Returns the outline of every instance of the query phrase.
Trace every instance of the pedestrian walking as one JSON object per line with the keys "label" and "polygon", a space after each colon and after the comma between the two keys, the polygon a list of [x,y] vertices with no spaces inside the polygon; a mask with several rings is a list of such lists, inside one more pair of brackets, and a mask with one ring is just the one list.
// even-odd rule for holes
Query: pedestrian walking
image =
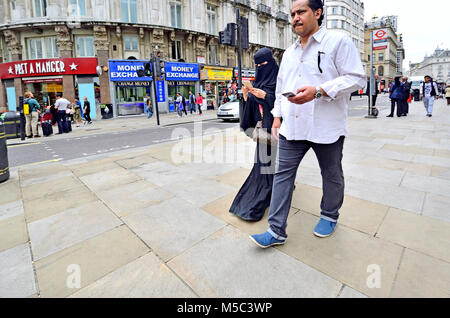
{"label": "pedestrian walking", "polygon": [[145,105],[146,111],[148,116],[147,116],[149,120],[152,117],[153,111],[152,101],[149,95],[147,94],[146,100],[145,101]]}
{"label": "pedestrian walking", "polygon": [[420,91],[421,97],[423,100],[425,109],[427,113],[426,116],[431,117],[432,117],[433,107],[435,99],[438,99],[438,89],[436,84],[433,80],[428,74],[424,78],[425,80],[421,86],[420,87]]}
{"label": "pedestrian walking", "polygon": [[79,127],[82,122],[81,109],[81,105],[78,99],[75,99],[73,106],[74,112],[74,120],[76,124],[76,127]]}
{"label": "pedestrian walking", "polygon": [[198,93],[198,98],[197,96],[196,102],[200,117],[202,114],[202,108],[203,102],[203,98],[201,94],[202,93]]}
{"label": "pedestrian walking", "polygon": [[26,132],[26,136],[29,138],[36,138],[40,137],[38,130],[38,126],[40,110],[41,107],[34,97],[33,92],[25,92],[24,97],[24,102],[23,100],[24,105],[28,105],[26,111],[24,106],[24,108],[26,123],[25,122]]}
{"label": "pedestrian walking", "polygon": [[[243,86],[244,110],[241,119],[241,127],[247,134],[253,138],[253,133],[255,129],[259,129],[264,130],[263,134],[270,137],[274,118],[271,112],[274,106],[275,98],[275,92],[279,68],[274,58],[271,50],[267,48],[263,48],[256,52],[254,58],[256,69],[256,76],[253,85],[253,90]],[[276,143],[273,137],[274,143],[255,138],[256,143],[255,162],[249,176],[240,189],[231,206],[229,212],[247,221],[258,221],[262,219],[266,210],[270,205],[275,166],[276,150]]]}
{"label": "pedestrian walking", "polygon": [[58,134],[68,133],[69,132],[69,128],[67,122],[67,114],[66,112],[67,108],[70,104],[70,103],[65,97],[64,99],[62,94],[57,94],[55,105],[57,112],[57,113]]}
{"label": "pedestrian walking", "polygon": [[[364,87],[367,79],[361,62],[360,55],[353,42],[347,35],[327,30],[325,26],[321,26],[324,17],[322,0],[298,0],[293,3],[291,14],[293,31],[299,36],[298,40],[285,51],[280,67],[276,89],[276,100],[272,112],[274,119],[272,130],[274,137],[278,139],[278,149],[277,170],[274,177],[268,221],[270,228],[263,234],[252,235],[251,239],[262,248],[284,244],[287,238],[286,228],[298,167],[308,150],[312,148],[318,160],[322,175],[323,193],[321,204],[321,217],[313,232],[318,237],[329,237],[335,230],[344,197],[344,177],[342,167],[343,148],[345,137],[348,132],[348,117],[349,95],[353,92]],[[287,98],[283,94],[294,97]]]}
{"label": "pedestrian walking", "polygon": [[403,87],[403,92],[402,97],[400,101],[400,110],[401,116],[406,116],[409,112],[409,104],[408,100],[410,99],[411,94],[410,94],[412,82],[408,82],[408,78],[404,75],[401,80]]}
{"label": "pedestrian walking", "polygon": [[182,117],[183,109],[183,99],[180,93],[177,93],[176,106],[177,112],[180,117]]}
{"label": "pedestrian walking", "polygon": [[400,102],[403,97],[403,93],[404,87],[400,80],[400,77],[395,77],[393,85],[391,85],[390,91],[391,107],[391,111],[389,115],[386,117],[393,117],[394,115],[395,107],[397,107],[397,111],[396,113],[397,117],[401,117],[401,104]]}
{"label": "pedestrian walking", "polygon": [[91,118],[90,115],[90,103],[87,98],[88,97],[84,97],[83,112],[85,119],[88,124],[92,124]]}
{"label": "pedestrian walking", "polygon": [[449,106],[450,104],[450,86],[446,86],[445,90],[445,94],[447,102],[447,106]]}
{"label": "pedestrian walking", "polygon": [[188,115],[187,112],[186,101],[184,96],[182,95],[181,94],[182,100],[182,104],[183,108],[182,109],[186,116]]}
{"label": "pedestrian walking", "polygon": [[196,112],[195,101],[195,97],[192,92],[193,91],[189,91],[188,101],[189,103],[190,114],[192,115],[193,112]]}

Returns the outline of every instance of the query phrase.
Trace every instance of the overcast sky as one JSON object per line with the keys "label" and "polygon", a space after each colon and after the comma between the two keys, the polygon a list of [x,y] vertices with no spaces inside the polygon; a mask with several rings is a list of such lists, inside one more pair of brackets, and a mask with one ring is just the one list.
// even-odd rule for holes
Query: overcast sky
{"label": "overcast sky", "polygon": [[414,63],[421,62],[426,54],[430,55],[435,50],[437,46],[444,49],[450,49],[450,1],[448,0],[380,0],[363,0],[365,9],[365,21],[370,20],[375,13],[379,17],[389,15],[398,15],[399,19],[398,24],[398,32],[403,34],[403,38],[406,56],[404,64],[404,69],[409,69],[409,61]]}

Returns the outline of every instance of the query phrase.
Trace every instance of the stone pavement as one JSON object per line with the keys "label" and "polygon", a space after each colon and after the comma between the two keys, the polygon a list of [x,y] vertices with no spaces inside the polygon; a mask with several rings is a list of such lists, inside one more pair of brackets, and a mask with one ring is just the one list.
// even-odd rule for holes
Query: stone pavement
{"label": "stone pavement", "polygon": [[14,168],[10,180],[0,185],[0,297],[331,297],[450,297],[450,109],[439,99],[432,118],[427,118],[421,102],[412,103],[408,117],[388,118],[384,112],[378,119],[350,118],[350,133],[344,148],[344,171],[346,179],[346,195],[337,232],[326,240],[315,237],[312,232],[320,214],[321,182],[320,171],[313,152],[307,154],[298,172],[288,228],[289,239],[284,246],[262,250],[248,240],[248,235],[267,230],[266,219],[255,223],[244,222],[228,213],[229,206],[250,171],[255,146],[245,135],[235,130],[127,151],[39,166]]}

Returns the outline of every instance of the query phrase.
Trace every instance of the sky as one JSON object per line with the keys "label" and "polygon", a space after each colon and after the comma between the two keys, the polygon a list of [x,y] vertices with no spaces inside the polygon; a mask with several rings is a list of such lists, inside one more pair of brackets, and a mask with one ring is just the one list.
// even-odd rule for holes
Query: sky
{"label": "sky", "polygon": [[403,34],[403,38],[406,58],[403,66],[405,70],[409,69],[409,62],[417,63],[423,61],[426,54],[431,55],[438,46],[442,49],[450,49],[450,0],[429,0],[425,1],[421,0],[362,0],[365,8],[365,21],[369,21],[375,14],[379,17],[390,15],[398,15],[398,32]]}

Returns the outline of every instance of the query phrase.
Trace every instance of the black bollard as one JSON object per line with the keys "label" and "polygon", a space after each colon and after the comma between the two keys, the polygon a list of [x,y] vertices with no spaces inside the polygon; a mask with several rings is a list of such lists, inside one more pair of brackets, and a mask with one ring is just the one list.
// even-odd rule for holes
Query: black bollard
{"label": "black bollard", "polygon": [[8,180],[10,176],[9,167],[8,157],[7,150],[7,146],[6,141],[7,139],[5,134],[4,125],[2,121],[0,121],[0,183]]}

